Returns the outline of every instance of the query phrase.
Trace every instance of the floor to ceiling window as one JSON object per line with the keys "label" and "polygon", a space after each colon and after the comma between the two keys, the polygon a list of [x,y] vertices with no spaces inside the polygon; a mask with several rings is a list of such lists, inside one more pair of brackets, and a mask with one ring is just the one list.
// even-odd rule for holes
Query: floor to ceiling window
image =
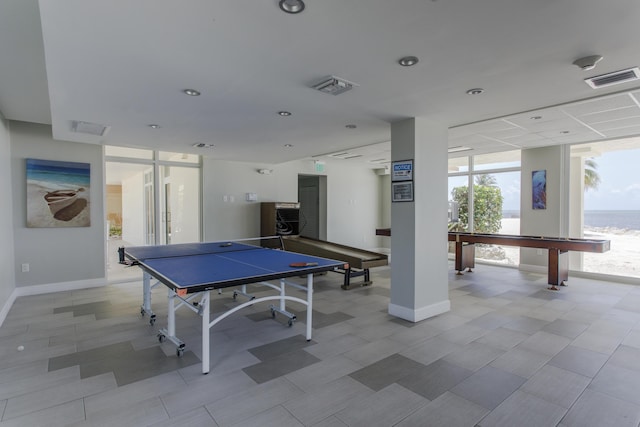
{"label": "floor to ceiling window", "polygon": [[125,280],[139,276],[139,271],[128,269],[120,264],[118,248],[126,246],[195,242],[201,240],[200,213],[200,157],[195,155],[118,147],[105,146],[106,192],[106,204],[108,228],[109,232],[107,246],[108,254],[107,265],[109,282]]}
{"label": "floor to ceiling window", "polygon": [[570,269],[580,271],[612,275],[640,278],[640,265],[637,261],[640,257],[640,178],[637,171],[640,160],[640,138],[575,145],[571,147],[571,167],[576,169],[571,175],[571,190],[581,197],[571,205],[570,221],[571,237],[579,237],[611,240],[611,249],[604,253],[573,253],[570,260]]}
{"label": "floor to ceiling window", "polygon": [[[459,222],[448,225],[450,230],[497,234],[519,234],[520,230],[520,150],[505,152],[453,158],[449,158],[449,200],[457,203],[459,210]],[[492,245],[476,245],[476,259],[488,262],[507,265],[519,265],[519,250],[515,247]]]}

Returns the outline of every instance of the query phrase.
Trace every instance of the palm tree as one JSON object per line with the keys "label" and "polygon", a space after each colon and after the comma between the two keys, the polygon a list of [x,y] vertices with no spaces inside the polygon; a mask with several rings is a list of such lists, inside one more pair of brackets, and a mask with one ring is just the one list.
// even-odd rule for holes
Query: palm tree
{"label": "palm tree", "polygon": [[495,187],[497,184],[496,178],[492,175],[488,174],[481,174],[475,176],[475,184],[479,186]]}
{"label": "palm tree", "polygon": [[587,191],[591,189],[596,190],[600,183],[600,178],[596,170],[597,168],[597,164],[593,158],[588,158],[583,162],[585,163],[584,182],[584,190]]}

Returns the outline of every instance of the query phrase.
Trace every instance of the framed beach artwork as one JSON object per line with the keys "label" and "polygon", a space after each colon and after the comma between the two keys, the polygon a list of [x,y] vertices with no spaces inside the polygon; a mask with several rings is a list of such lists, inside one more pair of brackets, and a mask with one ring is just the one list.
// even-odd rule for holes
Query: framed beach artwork
{"label": "framed beach artwork", "polygon": [[27,227],[33,228],[58,227],[90,227],[90,164],[74,162],[27,159],[26,164],[27,192]]}
{"label": "framed beach artwork", "polygon": [[546,209],[546,170],[538,170],[532,172],[532,209]]}

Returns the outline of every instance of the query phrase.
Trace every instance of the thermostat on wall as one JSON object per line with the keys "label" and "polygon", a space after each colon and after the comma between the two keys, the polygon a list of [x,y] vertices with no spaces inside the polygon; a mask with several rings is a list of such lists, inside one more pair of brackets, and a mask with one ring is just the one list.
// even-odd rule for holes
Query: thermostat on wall
{"label": "thermostat on wall", "polygon": [[246,193],[246,201],[251,202],[256,202],[258,199],[258,197],[256,193]]}

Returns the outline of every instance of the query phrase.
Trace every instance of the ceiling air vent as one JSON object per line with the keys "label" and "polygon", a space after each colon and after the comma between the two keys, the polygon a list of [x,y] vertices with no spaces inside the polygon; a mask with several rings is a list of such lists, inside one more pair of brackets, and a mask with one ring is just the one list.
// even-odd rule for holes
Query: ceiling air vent
{"label": "ceiling air vent", "polygon": [[356,84],[335,76],[327,76],[311,86],[312,88],[322,92],[334,95],[340,94],[352,89],[355,86],[359,86]]}
{"label": "ceiling air vent", "polygon": [[72,121],[72,130],[77,133],[82,133],[97,136],[104,136],[110,127],[104,125],[87,122],[81,121]]}
{"label": "ceiling air vent", "polygon": [[590,86],[595,89],[628,82],[640,79],[640,69],[637,67],[609,73],[585,79],[585,82]]}

